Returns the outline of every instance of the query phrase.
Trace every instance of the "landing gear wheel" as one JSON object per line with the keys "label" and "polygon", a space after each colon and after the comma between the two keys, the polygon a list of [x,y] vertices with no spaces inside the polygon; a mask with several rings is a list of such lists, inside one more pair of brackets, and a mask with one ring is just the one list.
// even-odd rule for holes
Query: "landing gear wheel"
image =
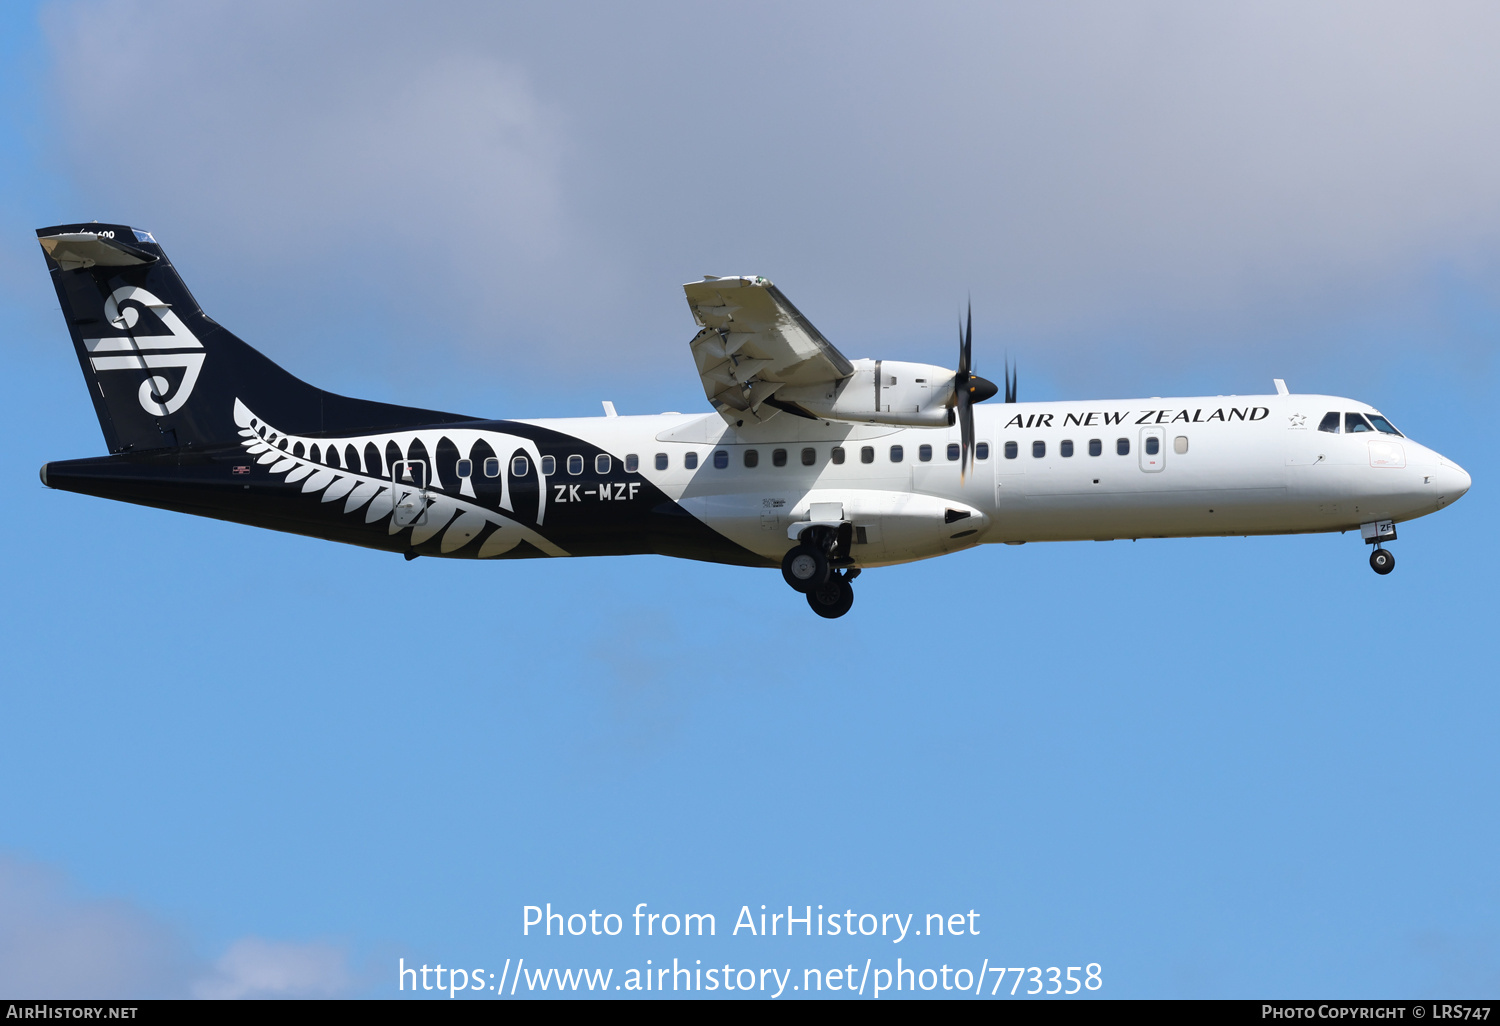
{"label": "landing gear wheel", "polygon": [[854,596],[852,585],[842,576],[834,574],[826,583],[807,592],[807,600],[810,607],[820,616],[831,619],[838,618],[846,614],[852,607]]}
{"label": "landing gear wheel", "polygon": [[1377,574],[1384,575],[1391,573],[1395,565],[1394,555],[1388,550],[1377,548],[1372,553],[1370,559],[1370,565]]}
{"label": "landing gear wheel", "polygon": [[806,593],[829,582],[830,569],[827,556],[820,550],[804,545],[798,545],[787,552],[782,561],[782,572],[787,584],[799,592]]}

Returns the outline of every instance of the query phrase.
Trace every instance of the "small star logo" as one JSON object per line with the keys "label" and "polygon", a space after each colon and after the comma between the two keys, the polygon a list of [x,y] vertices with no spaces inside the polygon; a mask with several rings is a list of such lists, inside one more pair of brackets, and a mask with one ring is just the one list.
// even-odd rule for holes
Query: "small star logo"
{"label": "small star logo", "polygon": [[1291,428],[1301,428],[1305,426],[1306,416],[1299,413],[1289,417]]}

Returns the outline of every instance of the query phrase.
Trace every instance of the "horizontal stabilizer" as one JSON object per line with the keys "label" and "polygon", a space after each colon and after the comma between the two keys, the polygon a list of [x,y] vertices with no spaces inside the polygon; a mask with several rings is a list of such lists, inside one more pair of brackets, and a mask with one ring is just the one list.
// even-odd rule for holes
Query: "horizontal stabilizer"
{"label": "horizontal stabilizer", "polygon": [[48,255],[64,270],[96,267],[126,267],[155,263],[158,258],[153,254],[112,237],[116,233],[109,231],[105,233],[87,232],[70,232],[42,237],[38,240]]}

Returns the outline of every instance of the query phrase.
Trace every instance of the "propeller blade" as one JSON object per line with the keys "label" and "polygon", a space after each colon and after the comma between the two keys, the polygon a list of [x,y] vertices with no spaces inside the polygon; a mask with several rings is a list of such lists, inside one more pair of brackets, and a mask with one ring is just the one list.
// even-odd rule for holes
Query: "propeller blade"
{"label": "propeller blade", "polygon": [[961,482],[965,480],[972,467],[974,453],[975,433],[971,392],[966,388],[958,392],[957,413],[961,436],[961,461],[960,466]]}
{"label": "propeller blade", "polygon": [[972,470],[975,452],[975,433],[973,404],[989,398],[999,391],[994,384],[972,373],[972,300],[967,308],[965,321],[961,327],[959,361],[954,380],[954,400],[952,412],[960,428],[961,440],[961,456],[960,469],[961,481],[966,480],[968,473]]}
{"label": "propeller blade", "polygon": [[1017,403],[1018,364],[1013,368],[1007,356],[1005,372],[1005,403]]}
{"label": "propeller blade", "polygon": [[971,372],[972,324],[972,306],[970,302],[967,314],[967,325],[960,338],[960,355],[957,373],[959,386],[966,385]]}

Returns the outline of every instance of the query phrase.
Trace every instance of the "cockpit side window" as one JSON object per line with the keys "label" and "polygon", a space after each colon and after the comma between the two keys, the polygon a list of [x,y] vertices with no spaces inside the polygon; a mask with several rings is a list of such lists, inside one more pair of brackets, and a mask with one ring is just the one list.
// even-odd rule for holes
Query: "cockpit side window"
{"label": "cockpit side window", "polygon": [[1345,414],[1345,429],[1346,433],[1370,432],[1373,430],[1370,425],[1361,414],[1351,412]]}
{"label": "cockpit side window", "polygon": [[1369,418],[1379,432],[1404,437],[1387,419],[1378,414],[1370,414]]}
{"label": "cockpit side window", "polygon": [[1338,434],[1340,429],[1341,414],[1337,411],[1327,412],[1319,425],[1318,430],[1324,432]]}

